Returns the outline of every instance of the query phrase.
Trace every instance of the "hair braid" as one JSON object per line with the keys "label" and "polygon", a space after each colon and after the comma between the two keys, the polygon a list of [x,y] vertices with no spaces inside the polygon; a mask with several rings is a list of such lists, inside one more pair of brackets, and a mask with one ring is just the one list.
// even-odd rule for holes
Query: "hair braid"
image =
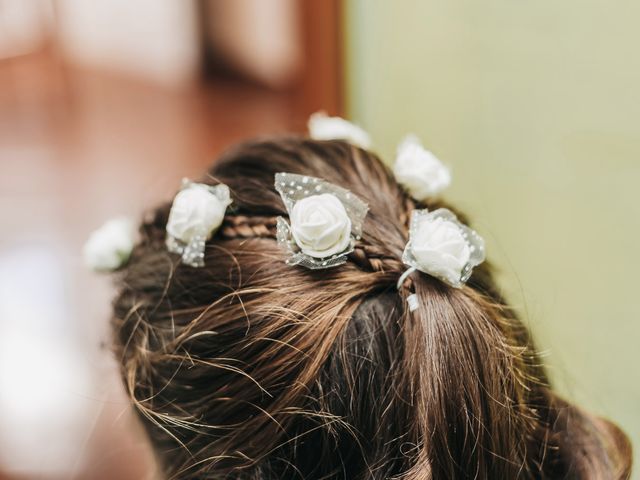
{"label": "hair braid", "polygon": [[276,232],[277,217],[254,216],[238,215],[226,215],[220,230],[220,234],[224,237],[229,239],[238,238],[276,238]]}
{"label": "hair braid", "polygon": [[[242,239],[253,238],[276,238],[276,231],[277,217],[252,216],[240,215],[227,215],[220,230],[220,235],[227,239],[242,238]],[[368,271],[381,272],[391,272],[395,271],[400,272],[404,270],[404,266],[401,260],[391,255],[382,248],[378,246],[363,244],[362,240],[355,247],[353,252],[348,256],[352,261],[361,268]]]}

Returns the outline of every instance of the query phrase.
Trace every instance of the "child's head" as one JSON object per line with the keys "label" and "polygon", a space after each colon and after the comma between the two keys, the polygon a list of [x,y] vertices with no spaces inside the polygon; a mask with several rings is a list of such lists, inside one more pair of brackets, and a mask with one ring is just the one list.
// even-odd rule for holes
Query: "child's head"
{"label": "child's head", "polygon": [[[158,206],[140,228],[141,239],[118,278],[119,293],[114,305],[115,344],[127,391],[144,424],[167,478],[309,479],[624,478],[631,462],[627,441],[617,428],[564,402],[553,393],[526,328],[502,299],[486,263],[478,266],[465,286],[457,288],[417,271],[398,289],[395,284],[407,268],[402,261],[411,210],[444,206],[436,200],[418,204],[408,197],[376,155],[344,142],[291,138],[243,144],[226,153],[200,182],[228,185],[233,201],[218,232],[206,243],[204,268],[183,265],[179,256],[168,252],[165,242],[170,203]],[[286,255],[276,242],[276,217],[288,214],[273,184],[276,172],[288,172],[316,177],[349,190],[369,204],[360,240],[344,265],[315,271],[285,263]],[[415,291],[420,306],[411,312],[406,298]]]}

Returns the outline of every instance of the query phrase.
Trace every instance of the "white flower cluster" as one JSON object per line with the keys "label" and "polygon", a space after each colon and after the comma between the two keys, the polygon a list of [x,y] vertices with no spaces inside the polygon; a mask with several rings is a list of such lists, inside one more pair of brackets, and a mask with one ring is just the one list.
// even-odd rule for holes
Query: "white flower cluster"
{"label": "white flower cluster", "polygon": [[[426,149],[415,135],[410,134],[405,137],[398,147],[393,171],[396,179],[414,199],[421,201],[437,196],[451,184],[451,172],[433,153]],[[331,117],[322,112],[318,112],[311,115],[308,122],[308,129],[311,138],[318,140],[344,140],[365,149],[370,148],[372,143],[369,134],[359,126],[339,117]]]}
{"label": "white flower cluster", "polygon": [[[184,179],[182,188],[174,198],[166,227],[167,235],[167,250],[181,255],[183,263],[196,267],[204,265],[204,245],[222,224],[227,207],[231,204],[230,192],[227,186],[222,184],[212,186],[190,182]],[[127,262],[135,244],[136,234],[133,222],[126,218],[117,218],[107,222],[91,234],[83,249],[83,255],[87,266],[96,271],[105,272],[117,270]]]}
{"label": "white flower cluster", "polygon": [[[289,254],[287,262],[313,269],[333,267],[344,263],[360,237],[368,206],[351,192],[318,178],[287,173],[278,173],[275,177],[275,187],[282,197],[289,215],[289,222],[279,217],[277,224],[277,241]],[[400,282],[415,269],[428,274],[459,288],[470,276],[473,268],[484,260],[484,241],[476,232],[459,222],[453,213],[445,209],[432,211],[416,210],[412,212],[409,237],[401,260],[411,268],[401,277]],[[186,181],[174,199],[166,226],[168,250],[181,255],[183,263],[196,267],[204,265],[204,245],[222,224],[227,208],[231,203],[229,187],[222,184],[212,186]],[[399,145],[393,171],[398,182],[419,202],[437,195],[451,183],[450,170],[421,144],[417,137],[409,135]],[[108,222],[91,235],[84,248],[85,261],[91,268],[101,271],[111,271],[121,267],[128,259],[135,243],[135,231],[129,219],[118,218]],[[321,140],[342,139],[364,148],[371,146],[369,135],[359,127],[343,119],[316,112],[309,120],[310,137]],[[417,305],[413,298],[412,309]]]}
{"label": "white flower cluster", "polygon": [[[412,212],[410,235],[402,260],[410,267],[436,277],[453,286],[460,287],[469,277],[473,268],[484,260],[484,242],[478,234],[459,222],[453,213],[445,209],[433,211],[419,210]],[[311,256],[322,257],[325,253],[343,250],[346,246],[348,223],[337,198],[315,195],[299,201],[290,216],[292,235],[301,250]],[[451,171],[433,153],[426,149],[415,135],[407,135],[398,146],[393,172],[397,182],[416,200],[423,202],[440,194],[451,184]],[[369,135],[359,127],[339,117],[329,117],[323,113],[317,113],[311,116],[308,126],[311,137],[319,140],[342,139],[364,148],[370,148],[371,142]]]}

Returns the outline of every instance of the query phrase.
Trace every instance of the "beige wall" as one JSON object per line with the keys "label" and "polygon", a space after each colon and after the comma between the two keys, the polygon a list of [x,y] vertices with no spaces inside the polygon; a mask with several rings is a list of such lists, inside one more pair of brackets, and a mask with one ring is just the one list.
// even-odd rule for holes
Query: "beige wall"
{"label": "beige wall", "polygon": [[454,184],[446,197],[473,214],[474,224],[488,241],[490,258],[500,266],[502,285],[535,333],[558,387],[568,396],[620,423],[640,449],[640,295],[638,291],[640,219],[640,38],[640,3],[632,0],[571,0],[559,1],[472,0],[347,0],[348,99],[350,115],[370,131],[380,151],[388,160],[403,133],[414,130],[438,156],[453,165]]}

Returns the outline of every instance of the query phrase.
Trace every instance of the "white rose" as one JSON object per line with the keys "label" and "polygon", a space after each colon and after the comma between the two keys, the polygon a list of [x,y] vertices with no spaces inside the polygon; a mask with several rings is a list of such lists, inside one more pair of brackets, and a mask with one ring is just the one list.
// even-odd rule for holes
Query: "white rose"
{"label": "white rose", "polygon": [[303,253],[315,258],[324,258],[345,251],[351,242],[351,221],[342,203],[335,195],[326,193],[307,197],[296,202],[292,209],[290,216],[292,236]]}
{"label": "white rose", "polygon": [[83,255],[86,265],[90,268],[96,271],[111,271],[116,269],[123,265],[128,259],[135,244],[135,230],[132,220],[120,217],[108,221],[90,235],[83,249]]}
{"label": "white rose", "polygon": [[367,149],[371,146],[371,140],[368,134],[360,127],[346,120],[339,117],[329,117],[323,112],[318,112],[311,115],[308,122],[308,128],[311,138],[318,140],[344,140],[362,148]]}
{"label": "white rose", "polygon": [[435,155],[424,148],[415,136],[410,135],[398,146],[397,157],[393,170],[397,182],[403,186],[414,199],[421,201],[436,195],[449,186],[451,179],[450,171]]}
{"label": "white rose", "polygon": [[420,218],[412,233],[411,242],[411,251],[418,265],[418,269],[433,275],[444,277],[454,285],[459,283],[463,269],[470,259],[471,249],[461,230],[454,222],[441,218],[434,218],[425,216]]}
{"label": "white rose", "polygon": [[[220,198],[210,191],[210,187],[202,184],[191,183],[175,196],[170,212],[166,228],[169,235],[187,244],[196,236],[201,236],[208,240],[222,223],[227,207],[232,201],[228,198]],[[216,187],[227,189],[223,184]],[[225,190],[226,196],[228,197],[228,190]]]}

